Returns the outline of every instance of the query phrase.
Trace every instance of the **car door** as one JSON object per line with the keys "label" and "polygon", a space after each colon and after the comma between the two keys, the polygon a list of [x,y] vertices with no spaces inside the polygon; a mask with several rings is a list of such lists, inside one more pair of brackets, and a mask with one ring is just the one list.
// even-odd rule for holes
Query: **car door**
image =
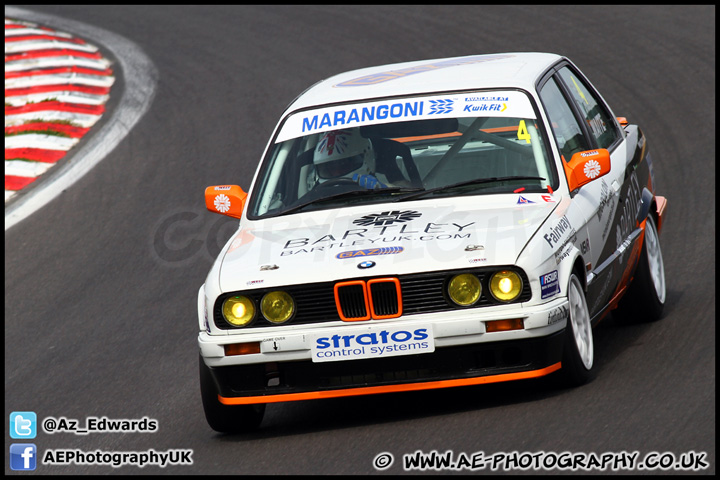
{"label": "car door", "polygon": [[575,192],[571,192],[573,205],[581,210],[586,222],[586,238],[580,238],[576,244],[580,250],[586,267],[588,307],[592,318],[600,315],[608,303],[617,286],[621,273],[620,260],[616,254],[617,246],[613,225],[619,202],[619,193],[622,189],[627,156],[625,136],[606,104],[585,79],[572,65],[566,63],[557,66],[554,72],[539,89],[541,99],[546,108],[557,145],[563,162],[569,162],[574,153],[603,147],[610,152],[611,162],[610,173],[581,187]]}

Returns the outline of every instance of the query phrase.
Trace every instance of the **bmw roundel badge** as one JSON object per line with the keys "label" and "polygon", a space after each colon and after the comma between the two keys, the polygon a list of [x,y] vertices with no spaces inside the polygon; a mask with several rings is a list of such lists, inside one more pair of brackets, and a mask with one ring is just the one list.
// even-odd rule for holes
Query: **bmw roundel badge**
{"label": "bmw roundel badge", "polygon": [[366,269],[374,267],[376,264],[375,262],[371,261],[364,261],[358,264],[358,266],[359,269]]}

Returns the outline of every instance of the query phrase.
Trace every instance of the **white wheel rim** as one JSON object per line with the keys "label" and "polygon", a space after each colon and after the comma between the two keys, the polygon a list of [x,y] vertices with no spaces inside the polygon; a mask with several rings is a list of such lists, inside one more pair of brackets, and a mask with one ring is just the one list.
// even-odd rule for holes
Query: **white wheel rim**
{"label": "white wheel rim", "polygon": [[570,282],[568,295],[570,310],[570,320],[572,325],[572,329],[577,350],[582,362],[586,369],[590,370],[593,364],[594,358],[594,352],[592,330],[585,297],[578,279],[573,276]]}
{"label": "white wheel rim", "polygon": [[663,259],[657,232],[654,222],[651,217],[648,217],[645,230],[645,240],[648,264],[650,275],[660,304],[665,302],[666,290]]}

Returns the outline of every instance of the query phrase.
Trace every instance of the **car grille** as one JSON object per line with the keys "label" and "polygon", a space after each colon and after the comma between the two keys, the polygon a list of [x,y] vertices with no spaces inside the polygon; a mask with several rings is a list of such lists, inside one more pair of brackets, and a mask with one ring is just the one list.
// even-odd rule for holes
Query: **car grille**
{"label": "car grille", "polygon": [[342,282],[335,285],[334,292],[337,310],[340,318],[346,321],[350,321],[367,320],[371,318],[370,308],[368,303],[367,286],[364,281],[355,281],[351,282]]}
{"label": "car grille", "polygon": [[401,297],[399,283],[397,285],[391,281],[396,279],[382,279],[375,283],[368,283],[368,287],[371,303],[372,317],[377,319],[382,318],[392,318],[402,315],[402,310]]}
{"label": "car grille", "polygon": [[[503,269],[516,271],[523,282],[523,289],[519,297],[513,303],[527,302],[531,297],[531,290],[526,273],[515,267],[491,267],[486,268],[437,272],[389,277],[367,277],[334,282],[327,282],[232,292],[220,295],[216,301],[213,312],[214,324],[221,329],[271,327],[276,326],[264,320],[259,312],[256,318],[246,327],[234,327],[225,321],[222,314],[222,304],[226,298],[238,295],[249,296],[258,306],[264,294],[271,291],[282,290],[291,295],[295,301],[296,311],[293,317],[283,325],[309,324],[344,320],[349,322],[373,318],[378,319],[471,308],[477,308],[501,304],[490,295],[488,282],[491,274]],[[446,285],[453,276],[461,273],[471,273],[479,277],[482,287],[481,299],[471,307],[461,307],[453,303],[446,295]]]}
{"label": "car grille", "polygon": [[345,321],[356,321],[374,319],[396,318],[402,314],[402,299],[400,291],[400,283],[397,278],[379,278],[368,280],[357,280],[335,283],[334,292],[337,310],[341,319]]}

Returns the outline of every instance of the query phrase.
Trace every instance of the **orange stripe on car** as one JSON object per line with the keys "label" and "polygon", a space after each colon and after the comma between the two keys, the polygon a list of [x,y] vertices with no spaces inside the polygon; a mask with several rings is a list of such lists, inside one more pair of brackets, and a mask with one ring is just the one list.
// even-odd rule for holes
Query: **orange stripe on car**
{"label": "orange stripe on car", "polygon": [[[462,135],[460,132],[452,132],[450,133],[438,134],[421,136],[417,136],[394,138],[394,140],[404,143],[416,141],[421,140],[436,139],[458,137]],[[516,126],[508,126],[506,127],[497,127],[493,128],[481,129],[481,131],[488,133],[492,133],[513,132],[517,131],[518,127]]]}
{"label": "orange stripe on car", "polygon": [[561,363],[559,362],[542,369],[515,373],[510,373],[463,379],[446,380],[404,384],[382,386],[362,387],[345,389],[284,394],[240,397],[223,397],[218,394],[218,400],[225,405],[239,405],[322,399],[363,395],[412,391],[478,385],[542,377],[561,369]]}

